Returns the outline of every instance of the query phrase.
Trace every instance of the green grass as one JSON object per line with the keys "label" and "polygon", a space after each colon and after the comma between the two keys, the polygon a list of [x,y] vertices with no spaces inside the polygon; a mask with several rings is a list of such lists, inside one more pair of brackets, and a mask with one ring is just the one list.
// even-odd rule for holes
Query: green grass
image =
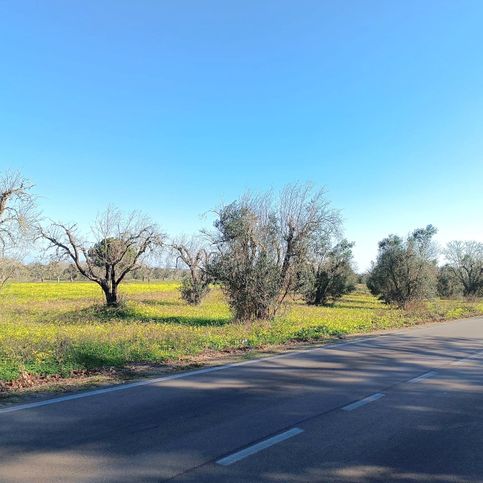
{"label": "green grass", "polygon": [[230,313],[219,290],[214,289],[200,307],[188,306],[180,300],[175,282],[127,283],[120,290],[127,301],[121,309],[109,310],[102,307],[102,293],[94,283],[19,283],[8,285],[0,295],[0,381],[14,381],[24,374],[69,376],[73,371],[125,365],[139,362],[153,364],[191,362],[205,352],[258,348],[298,341],[321,341],[345,335],[406,326],[425,321],[458,318],[483,313],[483,303],[445,300],[432,300],[410,311],[403,311],[384,305],[361,288],[329,307],[310,307],[293,300],[276,320],[241,324],[231,322]]}

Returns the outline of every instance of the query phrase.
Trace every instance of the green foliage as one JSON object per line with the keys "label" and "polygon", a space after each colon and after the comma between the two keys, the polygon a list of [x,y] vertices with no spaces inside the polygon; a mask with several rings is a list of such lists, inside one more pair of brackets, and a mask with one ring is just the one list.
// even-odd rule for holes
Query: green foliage
{"label": "green foliage", "polygon": [[325,305],[355,290],[355,283],[356,277],[351,267],[352,257],[352,249],[354,243],[343,240],[330,249],[327,249],[323,246],[318,250],[314,254],[311,261],[307,263],[300,275],[301,276],[299,291],[304,297],[308,304],[315,305]]}
{"label": "green foliage", "polygon": [[266,319],[272,317],[276,310],[278,303],[278,298],[281,288],[282,272],[277,256],[277,240],[276,236],[278,229],[276,218],[269,213],[265,216],[256,207],[253,202],[233,202],[221,210],[214,226],[218,231],[214,243],[218,250],[211,260],[208,266],[208,272],[213,279],[221,283],[229,304],[237,320],[243,320]]}
{"label": "green foliage", "polygon": [[202,300],[208,294],[209,290],[209,280],[205,278],[197,278],[186,275],[182,278],[180,289],[180,293],[183,300],[192,305],[198,305]]}
{"label": "green foliage", "polygon": [[387,303],[394,303],[400,307],[405,307],[409,304],[428,297],[434,294],[436,286],[436,250],[431,240],[437,231],[431,224],[426,227],[417,229],[404,240],[396,235],[391,235],[380,242],[378,257],[368,277],[367,286],[373,294],[378,296]]}
{"label": "green foliage", "polygon": [[437,292],[440,297],[446,298],[450,298],[460,296],[464,293],[460,282],[451,267],[446,264],[438,269],[437,280]]}
{"label": "green foliage", "polygon": [[121,262],[125,265],[131,263],[136,253],[136,252],[133,246],[128,246],[125,241],[111,237],[102,240],[97,243],[88,251],[88,255],[92,263],[97,267],[102,267],[115,265]]}

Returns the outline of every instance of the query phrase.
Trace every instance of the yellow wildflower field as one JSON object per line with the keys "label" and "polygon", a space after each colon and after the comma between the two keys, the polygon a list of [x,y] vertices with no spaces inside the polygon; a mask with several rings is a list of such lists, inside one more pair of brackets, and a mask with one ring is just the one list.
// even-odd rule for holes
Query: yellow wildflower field
{"label": "yellow wildflower field", "polygon": [[123,366],[130,363],[164,364],[195,361],[197,356],[206,352],[258,349],[300,341],[324,341],[343,336],[405,326],[426,321],[466,317],[483,313],[482,301],[444,300],[431,300],[409,311],[404,311],[382,304],[363,287],[327,307],[308,306],[297,300],[290,301],[279,316],[274,321],[261,321],[243,324],[232,322],[229,309],[219,288],[214,288],[200,306],[189,306],[180,299],[177,282],[126,283],[120,287],[125,301],[120,309],[108,310],[102,306],[102,293],[97,285],[87,282],[12,283],[0,293],[0,381],[13,381],[26,374],[70,376],[74,371]]}

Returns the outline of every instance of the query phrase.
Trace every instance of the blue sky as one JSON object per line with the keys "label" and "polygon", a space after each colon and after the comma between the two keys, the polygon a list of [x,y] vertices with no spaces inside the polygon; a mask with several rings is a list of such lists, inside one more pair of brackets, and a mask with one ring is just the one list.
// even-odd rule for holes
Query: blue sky
{"label": "blue sky", "polygon": [[16,168],[34,181],[43,212],[51,218],[78,222],[85,227],[106,204],[148,212],[168,233],[188,233],[210,223],[200,215],[223,202],[230,201],[246,190],[277,189],[289,182],[308,181],[326,188],[334,206],[342,210],[347,238],[356,241],[355,259],[363,270],[377,253],[377,241],[392,232],[403,234],[430,222],[439,228],[438,240],[442,243],[454,238],[483,239],[483,1],[322,1],[251,0],[235,1],[44,1],[0,0],[0,169]]}

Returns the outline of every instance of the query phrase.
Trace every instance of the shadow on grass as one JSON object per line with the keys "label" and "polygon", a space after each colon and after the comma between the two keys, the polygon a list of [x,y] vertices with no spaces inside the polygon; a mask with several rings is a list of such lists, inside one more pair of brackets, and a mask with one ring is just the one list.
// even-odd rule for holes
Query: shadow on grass
{"label": "shadow on grass", "polygon": [[164,300],[144,299],[135,300],[142,304],[155,307],[158,306],[179,306],[181,302]]}
{"label": "shadow on grass", "polygon": [[354,309],[371,310],[369,311],[381,310],[386,311],[391,309],[394,308],[388,305],[386,306],[378,306],[370,305],[369,303],[366,305],[361,305],[365,302],[359,302],[359,303],[355,305],[349,302],[349,303],[340,302],[336,302],[326,306],[328,307],[339,308]]}
{"label": "shadow on grass", "polygon": [[123,305],[113,308],[102,305],[94,305],[89,307],[68,312],[61,316],[61,321],[65,323],[97,322],[106,323],[117,321],[134,322],[148,322],[173,324],[197,327],[208,326],[223,326],[232,322],[229,317],[223,318],[212,318],[203,316],[165,315],[160,315],[144,314],[131,307]]}

